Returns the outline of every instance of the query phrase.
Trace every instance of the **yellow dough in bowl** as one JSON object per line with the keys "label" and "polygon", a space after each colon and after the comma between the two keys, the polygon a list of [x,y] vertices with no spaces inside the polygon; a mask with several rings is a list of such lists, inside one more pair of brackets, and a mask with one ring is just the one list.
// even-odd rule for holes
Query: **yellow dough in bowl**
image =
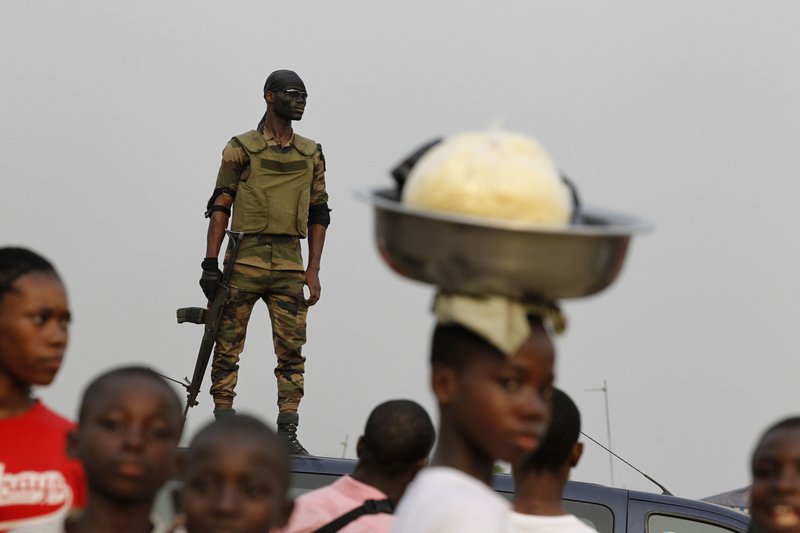
{"label": "yellow dough in bowl", "polygon": [[550,157],[536,140],[520,134],[502,131],[462,133],[449,138],[430,149],[411,170],[403,190],[403,201],[410,206],[477,216],[515,220],[550,225],[566,225],[570,222],[572,206],[570,192]]}

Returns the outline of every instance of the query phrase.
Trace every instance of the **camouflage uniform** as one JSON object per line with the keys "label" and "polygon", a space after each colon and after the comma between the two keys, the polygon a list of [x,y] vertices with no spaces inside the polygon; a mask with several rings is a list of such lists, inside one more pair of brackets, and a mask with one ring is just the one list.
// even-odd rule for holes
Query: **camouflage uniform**
{"label": "camouflage uniform", "polygon": [[[211,373],[212,383],[211,392],[217,406],[232,405],[237,377],[239,356],[244,347],[247,324],[255,301],[263,299],[269,310],[277,364],[275,371],[277,382],[279,411],[296,412],[303,394],[305,358],[301,351],[306,339],[306,322],[307,308],[303,292],[305,277],[299,236],[264,234],[243,236],[230,281],[231,293],[223,313],[216,342]],[[250,173],[250,156],[235,137],[224,148],[216,188],[235,194],[240,182],[247,181]],[[310,189],[310,206],[326,204],[328,199],[325,185],[324,160],[320,145],[311,158],[313,169]],[[268,151],[277,154],[287,154],[296,149],[295,134],[287,146],[283,147],[267,133],[263,133]],[[234,202],[234,218],[238,206]],[[229,245],[226,262],[230,253]]]}

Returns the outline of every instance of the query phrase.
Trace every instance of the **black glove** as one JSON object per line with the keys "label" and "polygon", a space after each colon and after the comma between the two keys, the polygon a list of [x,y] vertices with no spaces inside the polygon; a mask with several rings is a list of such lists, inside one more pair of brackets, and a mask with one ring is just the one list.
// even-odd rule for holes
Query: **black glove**
{"label": "black glove", "polygon": [[201,266],[203,271],[199,283],[204,294],[209,300],[213,299],[219,284],[222,278],[222,273],[219,268],[218,259],[214,257],[210,258],[205,258],[202,262]]}

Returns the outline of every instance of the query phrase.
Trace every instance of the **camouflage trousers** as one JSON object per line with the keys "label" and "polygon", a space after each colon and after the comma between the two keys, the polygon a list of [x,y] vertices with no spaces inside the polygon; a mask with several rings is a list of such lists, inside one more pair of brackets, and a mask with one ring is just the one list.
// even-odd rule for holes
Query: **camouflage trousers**
{"label": "camouflage trousers", "polygon": [[274,372],[277,379],[277,402],[280,412],[297,410],[304,391],[304,358],[301,352],[306,340],[306,326],[307,306],[303,296],[304,275],[302,271],[265,270],[236,264],[230,280],[231,290],[222,315],[217,337],[211,371],[211,391],[216,407],[232,407],[238,377],[239,359],[244,347],[248,322],[254,305],[260,299],[266,303],[271,321],[273,341],[277,362]]}

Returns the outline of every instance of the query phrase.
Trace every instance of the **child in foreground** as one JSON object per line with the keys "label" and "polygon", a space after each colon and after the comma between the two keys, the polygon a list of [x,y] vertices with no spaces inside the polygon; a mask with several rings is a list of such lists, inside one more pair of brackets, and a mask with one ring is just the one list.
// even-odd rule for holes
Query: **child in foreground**
{"label": "child in foreground", "polygon": [[759,533],[800,533],[800,417],[791,417],[778,422],[766,430],[757,444],[752,456],[752,479],[750,512],[752,519],[752,530]]}
{"label": "child in foreground", "polygon": [[509,504],[489,487],[496,459],[512,462],[538,448],[547,427],[554,374],[555,350],[545,323],[539,316],[526,314],[526,310],[519,304],[501,299],[479,299],[440,294],[435,305],[438,322],[434,332],[431,353],[431,384],[440,411],[439,440],[430,467],[423,469],[409,487],[399,505],[393,531],[405,533],[491,532],[507,530]]}
{"label": "child in foreground", "polygon": [[84,505],[86,496],[84,474],[79,462],[68,457],[66,453],[67,434],[75,424],[51,410],[35,397],[32,387],[49,385],[54,379],[63,361],[68,339],[68,327],[71,317],[65,288],[52,264],[38,254],[24,248],[0,247],[0,488],[0,531],[34,528],[38,531],[58,531],[67,513]]}
{"label": "child in foreground", "polygon": [[183,481],[182,502],[186,533],[200,533],[222,531],[235,531],[239,533],[262,533],[285,526],[292,511],[293,504],[288,495],[290,476],[290,465],[288,451],[282,439],[264,423],[250,416],[239,414],[233,416],[220,418],[201,429],[194,437],[188,449],[181,458],[181,476]]}
{"label": "child in foreground", "polygon": [[65,524],[66,533],[127,533],[150,532],[156,529],[151,520],[151,512],[156,495],[161,487],[175,471],[175,452],[181,433],[182,406],[179,397],[166,381],[153,371],[142,367],[125,367],[106,372],[91,382],[84,392],[79,411],[79,428],[70,435],[69,449],[71,454],[83,462],[88,480],[89,496],[85,512]]}

